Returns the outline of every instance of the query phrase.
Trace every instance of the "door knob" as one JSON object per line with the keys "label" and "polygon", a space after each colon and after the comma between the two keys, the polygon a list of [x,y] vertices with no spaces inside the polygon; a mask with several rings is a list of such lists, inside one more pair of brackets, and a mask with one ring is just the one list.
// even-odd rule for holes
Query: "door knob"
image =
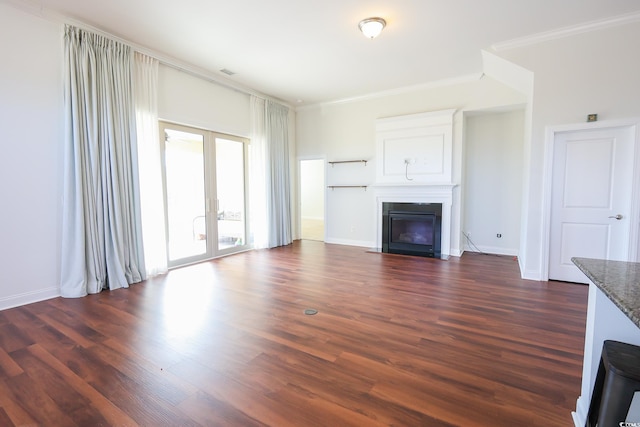
{"label": "door knob", "polygon": [[624,217],[620,214],[618,214],[614,216],[610,216],[607,218],[617,219],[615,220],[620,220]]}

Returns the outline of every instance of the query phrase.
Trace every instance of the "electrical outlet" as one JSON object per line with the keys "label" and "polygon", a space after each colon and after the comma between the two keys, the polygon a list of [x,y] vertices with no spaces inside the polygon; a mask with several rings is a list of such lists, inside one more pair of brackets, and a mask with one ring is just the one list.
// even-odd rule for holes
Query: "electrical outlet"
{"label": "electrical outlet", "polygon": [[502,238],[502,234],[499,233],[495,236],[498,238]]}

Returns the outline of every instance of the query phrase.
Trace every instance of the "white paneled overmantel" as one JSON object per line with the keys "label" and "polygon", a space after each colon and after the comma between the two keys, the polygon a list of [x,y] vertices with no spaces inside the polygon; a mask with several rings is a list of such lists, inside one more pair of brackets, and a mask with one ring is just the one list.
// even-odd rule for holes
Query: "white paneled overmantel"
{"label": "white paneled overmantel", "polygon": [[375,127],[376,133],[376,146],[377,162],[376,183],[413,184],[433,184],[452,183],[453,124],[453,115],[456,110],[443,110],[439,111],[377,119]]}

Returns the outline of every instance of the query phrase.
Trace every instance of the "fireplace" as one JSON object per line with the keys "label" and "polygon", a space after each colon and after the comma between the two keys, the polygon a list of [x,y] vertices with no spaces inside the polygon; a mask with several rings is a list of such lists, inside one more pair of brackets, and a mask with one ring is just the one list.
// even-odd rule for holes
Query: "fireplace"
{"label": "fireplace", "polygon": [[[453,191],[455,184],[419,184],[407,185],[377,184],[373,186],[376,200],[375,223],[376,239],[374,248],[380,252],[388,251],[388,244],[383,248],[383,229],[388,230],[382,223],[389,222],[382,206],[387,206],[387,215],[389,210],[402,211],[415,213],[417,208],[406,208],[410,205],[421,205],[423,210],[428,205],[435,209],[439,229],[438,233],[440,248],[440,259],[447,259],[452,255],[457,256],[461,255],[457,249],[453,249],[451,241],[452,221]],[[436,252],[434,247],[434,258]],[[393,209],[389,209],[393,205]]]}
{"label": "fireplace", "polygon": [[382,252],[440,258],[441,252],[442,208],[442,203],[400,203],[382,202]]}

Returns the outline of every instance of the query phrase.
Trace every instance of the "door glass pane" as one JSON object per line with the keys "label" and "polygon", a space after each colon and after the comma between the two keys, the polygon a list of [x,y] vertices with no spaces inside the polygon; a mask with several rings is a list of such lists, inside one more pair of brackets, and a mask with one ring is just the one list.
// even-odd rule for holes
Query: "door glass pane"
{"label": "door glass pane", "polygon": [[221,250],[246,244],[245,227],[245,220],[244,143],[216,137],[216,173],[217,191],[218,249]]}
{"label": "door glass pane", "polygon": [[165,129],[165,154],[167,205],[168,239],[168,251],[169,261],[193,257],[206,254],[207,250],[206,206],[204,160],[204,135]]}

